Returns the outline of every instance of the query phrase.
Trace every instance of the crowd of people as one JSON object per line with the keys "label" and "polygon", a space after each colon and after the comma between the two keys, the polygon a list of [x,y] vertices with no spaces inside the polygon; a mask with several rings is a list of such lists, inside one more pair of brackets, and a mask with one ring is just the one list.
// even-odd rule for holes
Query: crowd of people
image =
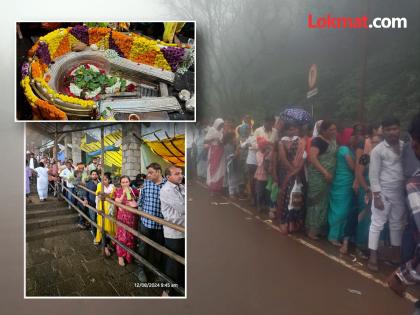
{"label": "crowd of people", "polygon": [[279,117],[267,116],[261,127],[255,128],[251,115],[245,115],[240,123],[217,118],[212,125],[200,121],[190,135],[187,149],[188,157],[188,177],[194,176],[206,182],[211,195],[224,194],[233,200],[248,198],[259,213],[266,213],[279,227],[283,235],[301,231],[314,241],[324,237],[344,255],[354,248],[358,256],[368,260],[367,267],[374,272],[379,270],[378,249],[381,244],[386,245],[383,258],[394,264],[405,263],[391,278],[389,286],[400,289],[406,285],[420,280],[420,275],[416,270],[420,257],[413,259],[420,230],[420,151],[420,113],[414,117],[406,134],[395,117],[384,117],[380,122],[367,125],[356,123],[351,126],[338,126],[335,122],[325,119],[312,123],[310,115],[304,110],[294,108],[285,110]]}
{"label": "crowd of people", "polygon": [[[35,156],[32,152],[27,155],[26,169],[26,191],[28,203],[30,195],[31,178],[36,179],[37,190],[41,203],[47,200],[49,186],[52,194],[56,187],[55,183],[60,182],[63,186],[62,192],[68,201],[73,204],[100,227],[98,228],[88,222],[80,213],[78,225],[80,229],[89,229],[93,237],[94,246],[104,242],[104,251],[106,256],[110,256],[116,251],[119,265],[124,266],[128,263],[132,263],[133,257],[127,250],[111,241],[110,235],[129,248],[136,251],[153,265],[164,272],[180,286],[184,288],[184,278],[185,270],[183,265],[170,258],[164,256],[160,251],[138,239],[126,229],[103,217],[87,207],[89,206],[101,211],[133,229],[138,230],[141,234],[181,256],[185,257],[185,237],[184,233],[145,217],[136,214],[114,204],[109,198],[120,204],[141,210],[156,217],[181,226],[185,227],[185,194],[183,170],[171,164],[163,173],[162,166],[155,162],[147,166],[147,174],[139,174],[132,181],[129,176],[112,177],[111,173],[105,172],[101,178],[101,164],[99,158],[93,158],[90,163],[86,165],[81,162],[74,164],[70,158],[63,164],[45,156]],[[144,267],[141,263],[138,272],[138,277],[141,282],[148,282]],[[174,289],[164,291],[164,294],[174,294]],[[107,236],[102,236],[102,226]]]}

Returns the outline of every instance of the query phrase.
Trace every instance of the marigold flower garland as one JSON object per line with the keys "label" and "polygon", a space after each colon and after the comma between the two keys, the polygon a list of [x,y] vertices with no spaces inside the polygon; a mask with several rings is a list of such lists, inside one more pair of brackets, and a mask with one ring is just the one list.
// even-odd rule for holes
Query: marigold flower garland
{"label": "marigold flower garland", "polygon": [[[89,27],[85,25],[77,25],[73,27],[57,29],[41,37],[32,47],[28,52],[28,57],[36,59],[22,67],[22,74],[24,78],[21,83],[25,91],[26,96],[33,107],[36,106],[44,111],[48,111],[49,115],[61,119],[65,119],[65,113],[58,109],[52,104],[40,99],[34,94],[30,85],[30,77],[34,78],[39,85],[53,98],[61,101],[86,107],[93,107],[96,101],[90,100],[84,100],[80,98],[58,93],[51,88],[48,83],[50,76],[45,74],[53,60],[70,52],[75,44],[80,42],[91,45],[94,44],[102,50],[113,49],[121,57],[126,58],[132,61],[156,67],[163,70],[175,72],[182,61],[184,54],[184,49],[173,45],[164,44],[162,50],[159,46],[160,41],[156,41],[145,38],[143,36],[133,33],[129,35],[114,31],[107,27]],[[53,107],[57,111],[51,111]]]}
{"label": "marigold flower garland", "polygon": [[66,114],[62,111],[58,109],[53,105],[45,101],[40,99],[34,94],[30,85],[30,80],[29,76],[25,76],[23,80],[22,78],[21,84],[24,90],[24,93],[29,102],[32,107],[36,108],[40,111],[41,117],[48,117],[49,119],[66,120],[67,118]]}

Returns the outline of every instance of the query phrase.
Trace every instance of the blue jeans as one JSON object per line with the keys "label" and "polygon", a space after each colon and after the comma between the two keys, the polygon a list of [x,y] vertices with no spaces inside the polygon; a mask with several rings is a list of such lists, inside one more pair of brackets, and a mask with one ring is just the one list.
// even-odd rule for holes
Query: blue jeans
{"label": "blue jeans", "polygon": [[[89,216],[92,221],[96,223],[97,213],[94,211],[90,209],[89,210]],[[96,236],[96,228],[92,223],[91,226],[91,230]],[[89,201],[89,205],[95,208],[96,206],[95,202],[93,202]]]}
{"label": "blue jeans", "polygon": [[[73,196],[72,194],[71,196],[70,191],[73,195],[74,194],[74,186],[73,188],[69,188],[67,187],[69,191],[66,191],[66,194],[65,194],[67,198],[67,200],[68,198],[70,202],[74,204],[75,200]],[[76,203],[75,205],[77,205]]]}

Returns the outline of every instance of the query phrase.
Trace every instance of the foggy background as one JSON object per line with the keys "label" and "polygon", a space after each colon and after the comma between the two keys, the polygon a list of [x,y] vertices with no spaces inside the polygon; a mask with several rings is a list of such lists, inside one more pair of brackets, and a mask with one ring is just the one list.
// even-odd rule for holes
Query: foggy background
{"label": "foggy background", "polygon": [[[250,113],[259,121],[267,114],[278,114],[288,106],[298,106],[310,110],[313,103],[315,118],[331,118],[346,124],[362,118],[367,122],[380,119],[384,114],[395,113],[405,124],[420,107],[420,1],[362,0],[343,1],[323,0],[248,0],[239,1],[228,0],[177,0],[160,2],[167,8],[167,16],[171,18],[196,19],[197,23],[197,57],[198,119],[220,116],[237,120],[245,113]],[[307,22],[309,12],[316,18],[330,14],[336,17],[354,17],[367,15],[370,23],[374,17],[405,17],[408,21],[408,29],[334,29],[308,29]],[[309,66],[313,63],[318,65],[318,95],[308,101],[306,98]],[[366,79],[363,85],[362,77],[364,60],[366,60]],[[361,92],[364,84],[365,93]]]}

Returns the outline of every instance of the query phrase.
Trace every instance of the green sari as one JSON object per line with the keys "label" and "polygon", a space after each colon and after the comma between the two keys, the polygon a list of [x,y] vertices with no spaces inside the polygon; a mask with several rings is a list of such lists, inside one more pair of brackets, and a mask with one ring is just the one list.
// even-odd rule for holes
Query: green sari
{"label": "green sari", "polygon": [[328,217],[329,229],[328,239],[332,241],[340,241],[344,238],[349,214],[353,206],[353,195],[354,195],[352,186],[354,179],[354,174],[347,163],[346,156],[350,156],[353,160],[355,158],[354,153],[346,146],[342,146],[338,149],[337,156],[337,160],[335,176],[330,191]]}
{"label": "green sari", "polygon": [[[313,234],[326,234],[327,228],[327,212],[329,205],[329,185],[323,175],[311,164],[308,166],[308,179],[307,210],[305,222],[307,232]],[[321,165],[332,175],[335,173],[337,145],[336,145],[335,141],[329,144],[327,150],[322,154],[318,155],[318,159]]]}

